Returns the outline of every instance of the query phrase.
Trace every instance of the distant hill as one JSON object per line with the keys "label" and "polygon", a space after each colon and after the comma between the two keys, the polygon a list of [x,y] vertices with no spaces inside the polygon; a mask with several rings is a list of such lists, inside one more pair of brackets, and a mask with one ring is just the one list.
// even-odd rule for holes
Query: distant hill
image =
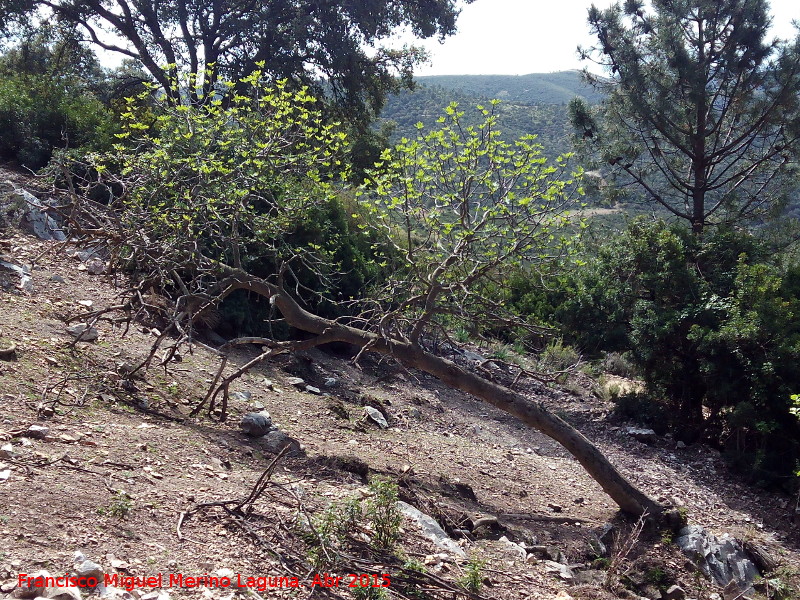
{"label": "distant hill", "polygon": [[508,75],[447,75],[418,77],[417,81],[423,85],[436,86],[470,95],[486,98],[496,98],[510,102],[533,105],[550,104],[565,104],[578,95],[592,103],[600,101],[600,94],[582,80],[580,71],[572,70],[549,73],[538,73],[518,76]]}

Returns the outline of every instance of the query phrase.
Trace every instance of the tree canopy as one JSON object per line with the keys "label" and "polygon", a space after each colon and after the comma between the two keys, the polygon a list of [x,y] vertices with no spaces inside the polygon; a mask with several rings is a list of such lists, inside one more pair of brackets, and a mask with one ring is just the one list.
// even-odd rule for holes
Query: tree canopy
{"label": "tree canopy", "polygon": [[590,75],[590,79],[608,94],[600,107],[594,111],[578,100],[571,104],[572,118],[586,149],[594,152],[602,164],[610,165],[623,184],[631,184],[643,191],[648,199],[691,223],[694,232],[701,232],[707,224],[743,220],[780,196],[781,175],[798,144],[798,95],[800,91],[800,37],[792,43],[766,39],[770,21],[765,0],[654,0],[650,12],[641,0],[628,0],[602,11],[593,5],[589,11],[589,24],[599,43],[583,53],[607,70],[608,78]]}
{"label": "tree canopy", "polygon": [[399,28],[407,27],[418,37],[444,37],[453,33],[458,10],[454,0],[368,0],[356,2],[300,2],[293,0],[115,0],[20,0],[24,10],[17,6],[16,14],[31,14],[40,7],[51,11],[57,18],[77,26],[99,47],[139,61],[154,79],[178,102],[185,98],[180,91],[170,89],[169,83],[182,73],[206,73],[187,92],[194,102],[207,95],[221,78],[234,81],[259,69],[274,76],[314,87],[317,93],[325,92],[352,115],[379,108],[398,75],[410,82],[412,68],[423,56],[416,48],[392,50],[380,47],[380,42]]}

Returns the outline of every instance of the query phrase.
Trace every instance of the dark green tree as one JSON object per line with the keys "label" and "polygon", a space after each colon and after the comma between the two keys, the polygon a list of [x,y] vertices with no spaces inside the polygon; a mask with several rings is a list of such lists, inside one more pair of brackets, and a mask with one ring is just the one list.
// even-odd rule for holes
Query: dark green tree
{"label": "dark green tree", "polygon": [[628,0],[602,11],[593,5],[589,11],[589,23],[598,45],[582,51],[584,57],[606,68],[607,78],[586,73],[590,80],[608,95],[596,110],[577,100],[570,104],[571,115],[583,148],[594,155],[599,163],[609,166],[620,183],[638,188],[650,202],[656,203],[674,215],[689,222],[697,234],[709,224],[744,220],[779,200],[786,181],[781,176],[798,145],[798,95],[800,91],[800,38],[791,43],[766,39],[770,21],[766,0],[654,0],[650,11],[641,0]]}
{"label": "dark green tree", "polygon": [[[387,92],[395,87],[398,75],[410,85],[413,66],[423,57],[415,47],[396,50],[381,48],[379,43],[399,28],[407,27],[420,38],[444,37],[453,33],[458,12],[455,0],[364,0],[356,2],[303,2],[288,0],[26,0],[27,14],[38,8],[46,8],[60,19],[78,26],[97,46],[139,61],[176,103],[188,98],[196,102],[209,94],[221,78],[235,81],[257,70],[313,88],[317,93],[324,92],[352,117],[365,117],[381,106]],[[185,73],[201,73],[196,84],[188,89],[188,96],[169,85]],[[106,31],[113,33],[120,41],[116,42]]]}

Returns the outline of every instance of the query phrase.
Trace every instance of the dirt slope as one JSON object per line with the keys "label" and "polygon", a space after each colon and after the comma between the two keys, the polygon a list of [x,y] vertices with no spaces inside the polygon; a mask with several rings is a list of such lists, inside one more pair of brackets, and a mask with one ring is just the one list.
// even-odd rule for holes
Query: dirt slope
{"label": "dirt slope", "polygon": [[[359,365],[323,352],[283,358],[252,372],[233,385],[234,396],[227,422],[187,414],[203,397],[219,363],[212,348],[199,344],[166,369],[153,367],[131,385],[125,381],[124,370],[145,356],[155,339],[152,329],[139,325],[126,332],[104,321],[98,341],[73,345],[64,318],[114,303],[114,275],[91,275],[63,248],[16,233],[0,240],[0,252],[9,260],[33,265],[34,291],[0,290],[0,349],[16,343],[16,360],[0,361],[0,444],[11,442],[13,454],[0,455],[0,471],[11,471],[0,485],[0,580],[8,593],[19,575],[43,568],[60,575],[71,569],[77,549],[112,573],[149,578],[163,573],[165,590],[173,597],[229,597],[231,589],[167,586],[169,574],[200,576],[228,569],[241,577],[294,576],[309,584],[315,571],[301,567],[310,547],[299,532],[305,516],[320,515],[330,503],[369,495],[358,458],[373,472],[400,481],[401,496],[451,529],[467,529],[479,516],[494,515],[507,530],[496,532],[527,546],[550,546],[560,551],[584,581],[565,582],[544,560],[524,559],[520,546],[487,539],[458,541],[468,555],[488,560],[482,570],[484,598],[614,598],[628,594],[602,588],[603,571],[586,571],[591,561],[590,541],[611,521],[624,533],[631,526],[619,521],[612,503],[559,446],[495,409],[447,389],[421,373],[390,375],[389,367],[366,359]],[[690,520],[718,532],[758,540],[780,558],[787,582],[798,565],[797,535],[789,518],[795,505],[791,498],[748,488],[727,473],[718,453],[702,446],[680,449],[668,438],[649,446],[634,440],[608,418],[610,406],[587,393],[567,394],[528,382],[526,391],[572,422],[601,447],[615,464],[650,494],[683,504]],[[244,498],[273,457],[259,442],[242,435],[237,421],[261,402],[277,426],[304,445],[305,456],[287,457],[277,464],[270,486],[244,522],[213,506],[188,515],[177,529],[181,513],[205,503]],[[721,591],[688,569],[683,555],[658,532],[646,532],[619,570],[664,574],[654,587],[678,582],[690,598],[707,598]],[[451,582],[464,576],[466,564],[432,545],[412,522],[404,521],[402,540],[405,556],[427,563],[429,571]],[[272,589],[256,592],[265,597],[354,597],[344,586],[336,588]],[[392,427],[382,431],[363,419],[364,404],[384,407]],[[294,388],[287,379],[298,375],[330,395],[317,395]],[[254,357],[256,349],[244,349],[231,360],[230,370]],[[22,435],[34,423],[50,429],[44,440]],[[401,590],[389,586],[390,598]]]}

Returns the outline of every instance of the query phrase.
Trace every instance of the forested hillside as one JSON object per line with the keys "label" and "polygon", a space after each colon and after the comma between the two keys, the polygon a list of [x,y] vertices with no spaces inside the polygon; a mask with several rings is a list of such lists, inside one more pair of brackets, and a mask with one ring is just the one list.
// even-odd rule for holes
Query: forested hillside
{"label": "forested hillside", "polygon": [[592,103],[599,101],[601,96],[594,88],[586,83],[580,71],[561,71],[550,73],[537,73],[516,76],[508,75],[450,75],[424,76],[416,78],[422,84],[439,86],[445,89],[483,97],[494,98],[521,104],[568,104],[576,95]]}
{"label": "forested hillside", "polygon": [[[450,90],[430,83],[422,83],[414,91],[404,90],[390,96],[381,114],[381,121],[396,124],[391,140],[396,141],[403,137],[411,137],[417,134],[416,124],[420,122],[429,127],[435,126],[438,118],[444,114],[445,107],[456,101],[461,109],[471,109],[480,104],[488,107],[490,100],[498,96],[484,96],[475,92]],[[502,101],[496,109],[499,116],[499,128],[505,140],[512,141],[524,135],[535,134],[549,157],[571,151],[572,132],[565,104],[525,104],[520,102]],[[467,116],[474,125],[478,119],[477,115]]]}

